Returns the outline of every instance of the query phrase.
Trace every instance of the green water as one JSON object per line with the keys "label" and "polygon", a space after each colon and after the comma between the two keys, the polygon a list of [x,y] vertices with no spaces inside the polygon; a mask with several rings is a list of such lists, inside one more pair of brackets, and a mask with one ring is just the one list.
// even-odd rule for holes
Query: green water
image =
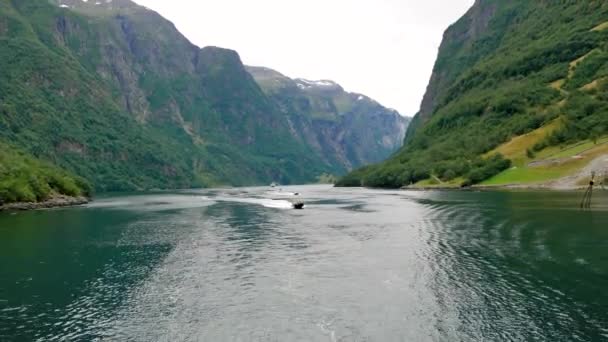
{"label": "green water", "polygon": [[502,192],[402,192],[308,186],[283,189],[300,192],[307,205],[304,211],[288,210],[290,196],[263,188],[197,191],[103,198],[85,207],[0,215],[0,341],[55,340],[190,341],[608,341],[608,194],[597,193],[592,211],[577,210],[580,193]]}

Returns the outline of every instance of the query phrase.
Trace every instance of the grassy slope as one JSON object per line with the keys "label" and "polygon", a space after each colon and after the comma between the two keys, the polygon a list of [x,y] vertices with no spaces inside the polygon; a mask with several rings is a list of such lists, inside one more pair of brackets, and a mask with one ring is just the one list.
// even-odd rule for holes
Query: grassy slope
{"label": "grassy slope", "polygon": [[533,148],[533,146],[555,131],[560,127],[560,120],[554,120],[548,124],[533,131],[520,136],[515,137],[506,143],[489,152],[484,155],[486,157],[496,153],[500,153],[513,162],[514,166],[522,166],[524,162],[528,161],[527,150]]}
{"label": "grassy slope", "polygon": [[72,196],[86,196],[90,195],[90,187],[87,182],[64,171],[49,163],[38,160],[8,145],[0,143],[0,203],[23,202],[34,202],[47,200],[57,194]]}
{"label": "grassy slope", "polygon": [[[514,167],[499,174],[485,181],[480,185],[489,186],[542,183],[555,180],[567,176],[575,174],[581,170],[595,158],[604,154],[608,154],[608,136],[601,137],[594,141],[586,140],[570,144],[565,144],[561,146],[551,146],[529,157],[525,151],[533,148],[535,144],[543,139],[543,132],[536,132],[526,137],[519,137],[504,145],[499,148],[505,151],[512,151],[511,157],[517,161]],[[514,140],[519,145],[519,149],[513,149]]]}
{"label": "grassy slope", "polygon": [[[479,172],[475,164],[479,165],[499,146],[515,137],[530,133],[561,116],[563,124],[533,147],[535,154],[553,146],[564,146],[608,133],[608,83],[604,80],[608,72],[607,30],[594,29],[608,18],[608,3],[592,1],[562,2],[497,1],[487,0],[476,3],[479,11],[473,10],[448,30],[435,67],[435,74],[443,76],[440,82],[432,82],[430,89],[435,95],[434,109],[427,115],[418,116],[405,146],[395,157],[379,165],[358,170],[341,180],[340,185],[365,185],[387,187],[397,187],[424,180],[433,174],[446,183],[462,177],[481,182],[500,172],[507,163],[484,169],[491,172]],[[487,13],[494,11],[485,30],[470,30],[481,20],[478,13]],[[511,156],[515,165],[526,151],[511,145],[515,152]]]}
{"label": "grassy slope", "polygon": [[[540,151],[533,152],[536,146],[564,128],[564,123],[558,118],[552,122],[527,134],[514,138],[485,155],[500,153],[514,162],[514,166],[481,183],[482,186],[495,186],[524,184],[541,184],[575,174],[581,170],[596,157],[608,153],[608,137],[595,137],[593,141],[589,139],[571,143],[567,143],[556,146],[548,146]],[[549,87],[561,91],[567,99],[557,103],[555,107],[564,107],[571,92],[564,90],[564,86],[571,83],[577,76],[577,67],[585,63],[595,55],[604,53],[601,49],[595,49],[569,63],[569,69],[567,77],[550,83]],[[575,90],[585,94],[593,94],[605,81],[604,75],[595,74],[592,81]],[[602,31],[608,27],[608,23],[603,23],[592,29],[592,31]],[[581,83],[589,82],[589,77]]]}
{"label": "grassy slope", "polygon": [[551,163],[537,166],[529,165],[513,168],[505,171],[485,181],[481,185],[492,186],[525,184],[540,184],[559,179],[568,176],[576,174],[588,165],[594,158],[608,154],[608,138],[604,138],[601,143],[586,142],[572,146],[554,156]]}

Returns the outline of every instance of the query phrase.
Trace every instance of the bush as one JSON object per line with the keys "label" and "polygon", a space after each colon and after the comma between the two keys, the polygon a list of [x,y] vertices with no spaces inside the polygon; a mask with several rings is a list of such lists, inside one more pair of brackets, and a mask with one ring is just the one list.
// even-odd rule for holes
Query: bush
{"label": "bush", "polygon": [[37,201],[43,201],[48,199],[50,195],[52,190],[48,183],[36,176],[31,176],[29,180],[29,185],[32,190],[35,194]]}
{"label": "bush", "polygon": [[482,182],[490,178],[511,167],[511,161],[504,158],[501,154],[497,154],[492,157],[488,159],[484,160],[477,160],[475,163],[473,169],[469,173],[466,178],[465,183],[466,186],[474,185]]}
{"label": "bush", "polygon": [[526,150],[526,154],[529,159],[533,159],[535,158],[535,154],[533,150],[529,148]]}
{"label": "bush", "polygon": [[448,181],[452,180],[457,177],[456,172],[450,169],[449,169],[445,171],[441,177],[442,181]]}
{"label": "bush", "polygon": [[4,203],[19,202],[34,202],[47,200],[55,193],[72,196],[89,195],[91,191],[91,188],[86,181],[80,178],[71,176],[62,170],[47,163],[33,158],[20,151],[14,149],[13,147],[0,143],[0,202]]}

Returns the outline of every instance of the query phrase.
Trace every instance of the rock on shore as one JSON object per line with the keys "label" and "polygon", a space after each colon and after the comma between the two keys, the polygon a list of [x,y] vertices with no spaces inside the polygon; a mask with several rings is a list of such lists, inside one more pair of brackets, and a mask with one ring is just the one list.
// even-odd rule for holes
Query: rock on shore
{"label": "rock on shore", "polygon": [[11,203],[0,205],[0,211],[9,211],[26,210],[47,209],[52,208],[72,206],[85,204],[89,202],[89,199],[85,197],[73,197],[61,195],[57,195],[47,200],[42,202],[15,203]]}

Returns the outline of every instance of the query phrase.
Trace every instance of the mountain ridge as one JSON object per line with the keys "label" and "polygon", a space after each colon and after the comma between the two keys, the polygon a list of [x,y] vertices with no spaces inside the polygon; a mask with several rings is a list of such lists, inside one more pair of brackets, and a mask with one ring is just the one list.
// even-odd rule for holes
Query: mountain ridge
{"label": "mountain ridge", "polygon": [[[555,147],[567,148],[571,144],[608,134],[608,107],[605,96],[608,55],[605,46],[608,31],[599,29],[608,19],[608,3],[592,1],[543,2],[478,0],[466,14],[446,30],[421,108],[409,128],[404,147],[386,162],[358,170],[343,178],[339,184],[387,187],[400,187],[418,183],[425,184],[430,183],[451,184],[456,186],[483,183],[514,168],[527,171],[527,165]],[[522,146],[524,159],[502,155],[500,146],[515,138],[535,131],[542,132],[537,139]],[[559,173],[544,170],[547,175]]]}
{"label": "mountain ridge", "polygon": [[[277,180],[285,183],[306,181],[329,169],[306,147],[290,137],[280,114],[245,70],[236,51],[208,47],[199,50],[175,29],[174,25],[154,12],[135,7],[133,11],[106,16],[85,15],[39,1],[28,1],[7,3],[1,12],[20,22],[24,31],[8,31],[5,44],[20,44],[24,52],[31,56],[29,61],[21,61],[12,57],[4,58],[6,72],[4,102],[21,107],[26,116],[32,114],[27,105],[37,102],[50,104],[44,111],[46,120],[54,120],[59,133],[43,134],[48,125],[24,126],[41,146],[35,149],[32,142],[22,140],[24,134],[13,129],[4,130],[4,138],[23,146],[36,156],[55,161],[64,167],[93,181],[101,191],[169,187],[184,187],[219,184],[252,184]],[[9,97],[19,87],[27,89],[16,66],[18,62],[26,72],[32,66],[39,66],[31,76],[45,79],[49,89],[37,87],[28,89],[30,96],[21,100],[16,96]],[[93,130],[91,125],[82,121],[88,115],[102,126]],[[66,156],[61,146],[79,146],[73,152]],[[96,136],[96,130],[103,133],[114,131],[108,138]],[[60,75],[49,78],[52,69],[62,70]],[[143,177],[142,170],[150,173],[150,177]],[[15,123],[16,117],[8,119],[10,125]],[[38,55],[28,52],[34,48],[38,50]],[[66,93],[68,98],[52,95]],[[122,121],[122,128],[115,125]],[[285,142],[271,148],[277,142]],[[67,110],[57,111],[61,106]],[[140,141],[136,146],[131,141]]]}
{"label": "mountain ridge", "polygon": [[267,184],[273,181],[287,184],[310,182],[324,174],[340,174],[347,169],[329,160],[297,135],[278,103],[267,96],[246,69],[236,51],[215,47],[197,47],[179,32],[173,24],[157,13],[127,0],[51,0],[12,0],[0,3],[0,141],[15,146],[34,159],[53,164],[72,174],[87,178],[100,192],[229,185]]}
{"label": "mountain ridge", "polygon": [[[395,110],[386,108],[367,96],[357,93],[346,92],[340,84],[330,80],[310,80],[302,78],[292,79],[270,68],[248,66],[248,70],[266,94],[280,104],[281,109],[288,119],[293,132],[300,140],[305,142],[319,152],[325,161],[339,165],[344,171],[386,159],[401,146],[409,119],[403,117]],[[384,134],[373,134],[373,132],[384,132]]]}

